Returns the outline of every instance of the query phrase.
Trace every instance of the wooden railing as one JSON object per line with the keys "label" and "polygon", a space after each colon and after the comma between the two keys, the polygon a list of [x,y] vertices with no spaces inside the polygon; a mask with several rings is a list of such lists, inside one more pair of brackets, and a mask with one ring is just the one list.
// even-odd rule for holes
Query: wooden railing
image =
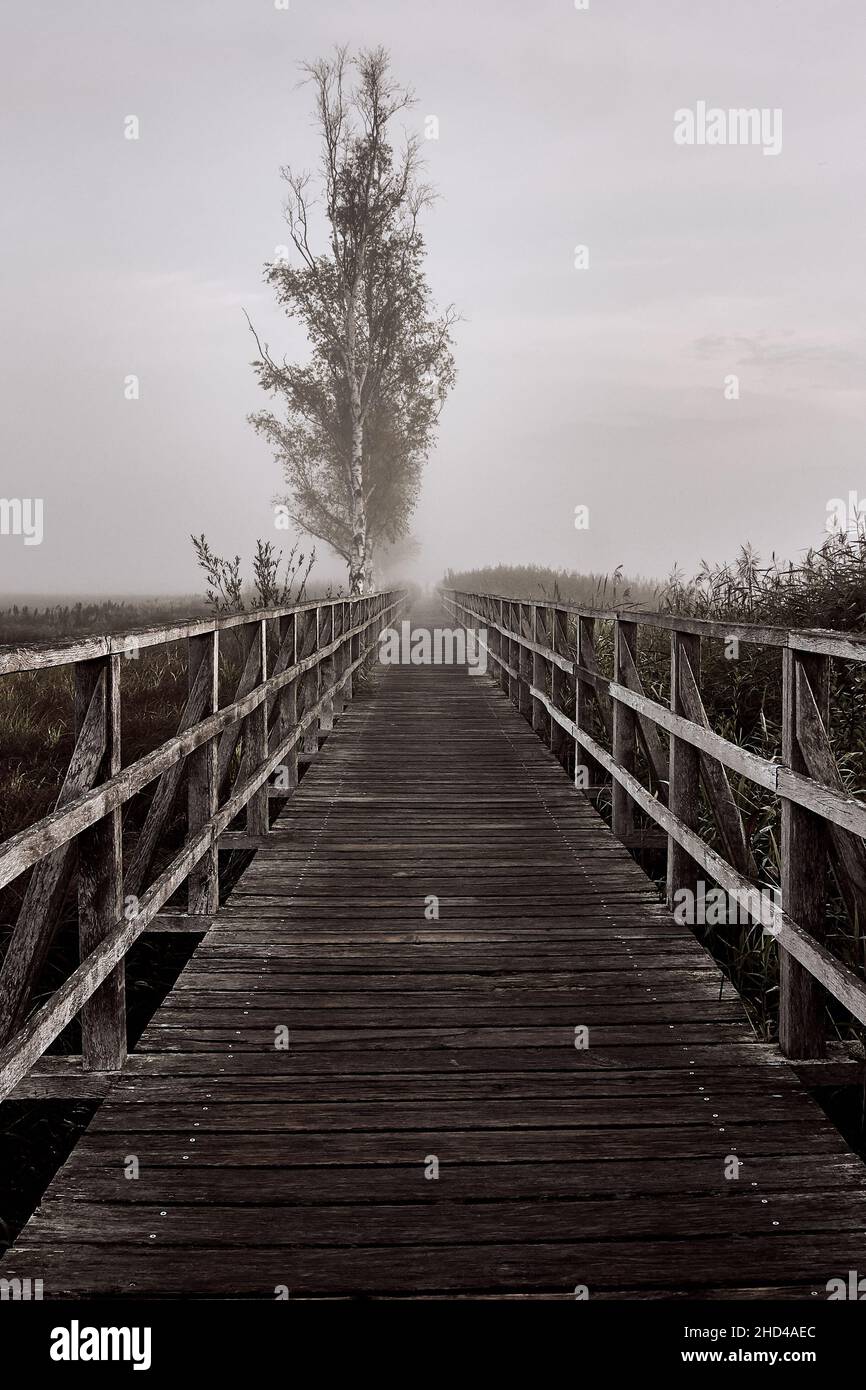
{"label": "wooden railing", "polygon": [[[0,844],[0,889],[32,869],[0,973],[0,1098],[10,1093],[74,1017],[80,1015],[82,1046],[78,1072],[116,1072],[125,1062],[127,1043],[123,957],[146,928],[164,925],[159,911],[186,880],[188,911],[165,922],[175,929],[203,930],[219,906],[217,848],[260,844],[269,831],[269,779],[278,771],[281,797],[298,783],[298,757],[317,751],[319,731],[327,732],[352,692],[353,675],[376,646],[379,632],[396,618],[406,597],[401,591],[355,598],[339,598],[62,643],[0,648],[0,676],[70,665],[74,667],[76,741],[54,811]],[[188,694],[176,735],[124,768],[120,756],[121,675],[123,662],[146,648],[162,647],[186,640],[188,652]],[[80,963],[49,999],[28,1016],[32,992],[43,966],[76,871]],[[150,867],[185,780],[188,794],[185,841],[151,882]],[[121,835],[122,807],[152,782],[157,783],[128,863],[124,863]],[[219,637],[231,630],[237,640],[239,678],[232,702],[219,707]],[[246,832],[228,829],[246,807]]]}
{"label": "wooden railing", "polygon": [[[446,611],[474,634],[493,662],[493,675],[562,762],[566,740],[574,740],[576,784],[584,789],[606,773],[611,777],[612,831],[626,843],[633,843],[636,807],[667,836],[667,900],[673,905],[681,888],[696,894],[700,869],[777,939],[780,949],[779,1040],[784,1055],[809,1059],[825,1055],[825,989],[862,1023],[866,1023],[866,982],[825,946],[826,868],[831,863],[846,911],[860,935],[866,922],[866,804],[846,793],[828,737],[830,660],[866,664],[866,636],[700,620],[640,611],[591,610],[564,603],[518,602],[498,596],[441,590]],[[733,743],[711,730],[700,693],[702,638],[779,648],[782,667],[782,761],[770,761]],[[757,889],[752,853],[728,777],[728,769],[776,795],[781,801],[781,904]],[[643,626],[671,633],[670,707],[646,697],[638,671],[638,631]],[[596,658],[596,624],[612,623],[613,680],[603,676]],[[719,853],[698,834],[702,787],[724,854]],[[646,760],[648,788],[635,775],[638,745]],[[593,712],[610,745],[608,750],[591,732]]]}

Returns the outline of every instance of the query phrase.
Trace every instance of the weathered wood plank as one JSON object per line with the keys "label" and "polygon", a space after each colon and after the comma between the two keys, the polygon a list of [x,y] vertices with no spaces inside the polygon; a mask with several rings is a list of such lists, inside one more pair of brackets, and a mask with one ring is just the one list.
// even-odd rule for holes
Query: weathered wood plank
{"label": "weathered wood plank", "polygon": [[[673,735],[670,740],[669,783],[669,807],[673,816],[690,830],[697,828],[700,803],[700,756],[695,747]],[[699,681],[701,652],[700,638],[675,631],[671,636],[671,712],[678,715],[684,713],[684,670],[687,662],[694,681]],[[671,908],[677,904],[679,894],[691,894],[693,903],[697,897],[698,864],[681,841],[670,835],[667,858],[667,903]]]}
{"label": "weathered wood plank", "polygon": [[[218,766],[216,741],[212,739],[190,754],[187,764],[187,828],[190,835],[198,833],[216,813],[218,805]],[[214,632],[190,639],[188,647],[188,676],[191,700],[200,681],[205,687],[202,712],[208,715],[216,714],[219,706],[219,634]],[[187,914],[198,917],[215,913],[219,905],[218,858],[216,845],[211,845],[189,873]],[[151,929],[168,930],[167,924],[155,918],[151,923]]]}
{"label": "weathered wood plank", "polygon": [[[781,864],[783,909],[817,942],[822,943],[826,930],[825,887],[828,837],[826,825],[818,816],[787,799],[782,803]],[[779,1000],[779,1043],[785,1055],[806,1058],[823,1056],[825,1044],[822,992],[812,972],[783,946],[780,958]],[[803,656],[787,649],[783,655],[782,757],[793,772],[805,772],[807,765],[799,739],[800,724],[799,703],[805,684],[812,686],[818,709],[826,719],[829,709],[829,659],[821,656]]]}
{"label": "weathered wood plank", "polygon": [[[124,914],[121,813],[116,809],[78,838],[78,904],[80,960],[84,961],[105,938]],[[118,1071],[126,1056],[125,964],[121,961],[82,1007],[81,1018],[83,1067],[88,1071]],[[76,667],[76,721],[79,732],[84,730],[93,698],[97,696],[104,728],[105,753],[96,775],[98,781],[117,774],[121,763],[120,656],[111,656]]]}
{"label": "weathered wood plank", "polygon": [[[393,667],[338,722],[252,863],[205,936],[94,1120],[0,1268],[4,1276],[45,1277],[46,1295],[272,1296],[278,1284],[297,1296],[561,1297],[585,1282],[598,1297],[729,1294],[800,1299],[863,1257],[865,1170],[771,1045],[755,1042],[736,995],[691,934],[662,907],[648,881],[497,686],[453,668]],[[562,731],[549,698],[519,655],[508,682]],[[662,806],[660,823],[692,849],[699,837]],[[294,745],[322,714],[321,699],[290,725]],[[526,611],[510,614],[501,651],[527,633]],[[651,795],[626,773],[626,794],[643,810]],[[583,745],[607,772],[611,756],[585,731]],[[285,739],[270,731],[269,757],[285,756]],[[140,1161],[136,1182],[123,1171],[130,1154]],[[733,1155],[743,1166],[737,1182],[725,1176]],[[537,647],[556,638],[536,627]]]}

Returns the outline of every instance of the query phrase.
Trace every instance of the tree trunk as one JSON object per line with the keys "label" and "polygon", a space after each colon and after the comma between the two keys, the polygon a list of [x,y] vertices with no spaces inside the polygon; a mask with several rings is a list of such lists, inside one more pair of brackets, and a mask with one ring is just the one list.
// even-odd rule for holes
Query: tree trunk
{"label": "tree trunk", "polygon": [[350,478],[352,501],[352,534],[349,570],[349,593],[353,596],[365,593],[365,578],[367,531],[367,521],[363,471],[363,414],[356,356],[356,311],[358,287],[356,282],[349,299],[346,326],[347,348],[347,363],[350,389],[351,441]]}
{"label": "tree trunk", "polygon": [[351,555],[349,569],[349,591],[351,595],[359,595],[365,592],[365,585],[367,560],[366,549],[367,521],[363,479],[362,457],[363,453],[363,427],[360,417],[360,397],[353,383],[352,396],[352,437],[351,460],[352,526]]}

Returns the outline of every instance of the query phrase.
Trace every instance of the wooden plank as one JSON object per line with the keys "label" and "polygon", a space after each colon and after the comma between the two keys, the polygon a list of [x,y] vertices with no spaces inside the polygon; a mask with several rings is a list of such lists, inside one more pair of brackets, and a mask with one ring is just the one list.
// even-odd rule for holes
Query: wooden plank
{"label": "wooden plank", "polygon": [[[534,644],[530,658],[532,686],[544,688],[547,678],[545,661],[542,654],[545,644],[541,639],[547,639],[546,623],[549,610],[537,604],[531,604],[532,635]],[[542,738],[546,737],[549,727],[549,719],[541,702],[531,696],[531,721],[533,730]]]}
{"label": "wooden plank", "polygon": [[[629,772],[634,773],[636,766],[636,720],[632,711],[619,701],[613,703],[612,752],[617,763]],[[637,628],[635,623],[617,619],[614,626],[614,679],[618,682],[623,681],[627,665],[636,668]],[[612,829],[617,838],[623,841],[631,836],[635,828],[634,805],[621,783],[615,781],[612,788]]]}
{"label": "wooden plank", "polygon": [[[277,718],[270,735],[270,746],[286,740],[297,722],[298,712],[297,698],[298,682],[294,681],[282,688],[277,698]],[[281,620],[280,633],[281,638],[280,657],[285,653],[285,662],[288,667],[295,661],[298,648],[297,616],[293,615]],[[277,792],[291,793],[298,785],[298,757],[297,748],[292,748],[283,767],[277,769],[277,787],[270,789]],[[345,673],[348,654],[342,646],[338,658],[340,675]],[[347,698],[352,694],[347,690]],[[341,636],[345,628],[341,627]]]}
{"label": "wooden plank", "polygon": [[[62,1193],[70,1204],[103,1199],[131,1206],[154,1203],[163,1209],[170,1204],[199,1205],[230,1201],[238,1207],[268,1203],[278,1206],[306,1200],[372,1202],[407,1199],[407,1166],[398,1164],[290,1166],[260,1167],[253,1185],[243,1168],[181,1163],[173,1167],[145,1165],[136,1182],[127,1181],[118,1165],[107,1160],[101,1168],[77,1165],[74,1155],[48,1192]],[[664,1158],[635,1161],[610,1157],[586,1161],[580,1158],[562,1162],[538,1160],[511,1164],[449,1162],[448,1195],[451,1200],[503,1198],[544,1202],[564,1197],[603,1195],[620,1199],[656,1193],[717,1193],[719,1168],[716,1155],[672,1163]],[[858,1159],[823,1155],[819,1165],[808,1155],[755,1155],[743,1167],[743,1180],[761,1193],[813,1193],[819,1203],[840,1189],[847,1194],[862,1177],[862,1165]],[[432,1204],[437,1199],[431,1183],[411,1195]]]}
{"label": "wooden plank", "polygon": [[[582,1142],[583,1132],[614,1128],[631,1130],[670,1125],[707,1128],[717,1135],[718,1105],[722,1105],[726,1125],[753,1119],[756,1101],[753,1093],[706,1104],[697,1093],[677,1098],[661,1096],[643,1098],[639,1123],[619,1096],[590,1098],[583,1095],[566,1096],[560,1082],[560,1097],[553,1099],[520,1098],[513,1100],[492,1099],[481,1108],[477,1094],[466,1100],[402,1100],[398,1111],[390,1097],[382,1101],[355,1097],[327,1103],[299,1099],[287,1104],[284,1094],[265,1100],[234,1096],[223,1102],[210,1095],[194,1103],[182,1096],[174,1103],[161,1097],[152,1102],[138,1087],[134,1117],[123,1099],[117,1098],[102,1106],[90,1129],[94,1135],[163,1133],[188,1136],[190,1116],[204,1134],[300,1134],[392,1132],[475,1129],[504,1131],[570,1129],[580,1131],[575,1148]],[[762,1109],[766,1125],[808,1119],[809,1106],[806,1098],[796,1091],[795,1097],[764,1095]]]}
{"label": "wooden plank", "polygon": [[[292,1297],[560,1297],[582,1281],[599,1297],[725,1294],[800,1298],[861,1257],[866,1197],[864,1169],[773,1046],[755,1041],[736,994],[695,940],[660,904],[650,883],[497,686],[495,662],[490,682],[468,678],[464,667],[390,667],[343,714],[268,837],[226,905],[208,916],[210,929],[1,1269],[3,1277],[45,1277],[46,1295],[254,1296],[288,1283]],[[627,795],[693,850],[700,838],[620,768]],[[269,742],[269,759],[282,758],[322,714],[321,700]],[[568,736],[572,722],[532,679],[529,698]],[[607,772],[613,759],[586,731],[581,743]],[[45,1060],[42,1086],[58,1085],[66,1070]],[[136,1182],[123,1171],[128,1154],[140,1160]],[[737,1182],[725,1176],[733,1155],[743,1166]]]}
{"label": "wooden plank", "polygon": [[570,1239],[542,1242],[451,1245],[446,1259],[440,1245],[322,1248],[298,1245],[289,1252],[262,1247],[247,1249],[243,1260],[215,1258],[212,1244],[191,1244],[169,1249],[155,1241],[107,1250],[98,1261],[91,1250],[72,1242],[60,1247],[20,1245],[4,1258],[4,1277],[39,1277],[54,1298],[74,1297],[84,1290],[96,1296],[141,1295],[142,1287],[159,1290],[162,1298],[226,1294],[274,1297],[275,1286],[288,1287],[292,1293],[347,1294],[361,1290],[371,1293],[405,1290],[418,1294],[443,1291],[567,1290],[572,1299],[576,1283],[593,1291],[627,1288],[691,1288],[695,1297],[726,1284],[739,1290],[770,1283],[826,1297],[827,1281],[862,1262],[863,1238],[859,1232],[828,1232],[762,1235],[746,1244],[727,1235],[700,1239],[592,1241]]}
{"label": "wooden plank", "polygon": [[9,1099],[18,1100],[102,1100],[122,1074],[103,1071],[94,1071],[85,1069],[80,1055],[45,1056],[10,1094]]}
{"label": "wooden plank", "polygon": [[[826,825],[818,816],[785,798],[782,804],[782,907],[819,944],[826,934],[825,886],[828,839]],[[779,1001],[779,1043],[786,1056],[806,1058],[822,1057],[825,1047],[824,996],[814,975],[783,947],[780,957]],[[807,765],[799,740],[799,698],[805,684],[809,684],[819,711],[826,720],[829,710],[829,659],[821,656],[801,656],[788,649],[783,655],[782,757],[793,772],[805,772]]]}
{"label": "wooden plank", "polygon": [[[591,722],[591,697],[595,694],[597,707],[607,736],[612,737],[612,713],[609,701],[595,689],[591,681],[587,679],[587,673],[595,670],[594,638],[595,622],[593,618],[582,616],[578,619],[576,637],[577,657],[575,665],[575,712],[573,728],[588,729]],[[579,789],[587,790],[604,782],[600,764],[585,755],[584,747],[575,741],[574,783]],[[568,728],[568,723],[560,713],[551,707],[551,713],[561,727]]]}
{"label": "wooden plank", "polygon": [[[321,667],[317,666],[308,672],[301,683],[302,701],[302,712],[305,713],[317,705],[320,697],[320,687],[323,676]],[[304,637],[304,650],[310,652],[319,651],[323,644],[320,633],[320,614],[318,609],[308,613]],[[304,753],[308,756],[315,756],[319,750],[318,736],[321,719],[317,718],[308,725],[302,746]]]}
{"label": "wooden plank", "polygon": [[[59,1230],[70,1243],[96,1246],[95,1255],[112,1255],[99,1247],[134,1242],[139,1236],[143,1220],[149,1220],[158,1250],[206,1242],[238,1251],[241,1259],[249,1248],[282,1247],[288,1254],[298,1246],[340,1248],[350,1228],[358,1245],[371,1247],[497,1243],[506,1231],[512,1243],[565,1239],[596,1241],[610,1238],[610,1201],[560,1196],[554,1203],[515,1199],[477,1202],[418,1201],[418,1178],[405,1174],[403,1192],[417,1199],[391,1204],[381,1203],[214,1206],[210,1209],[177,1210],[157,1202],[148,1208],[123,1204],[45,1202],[27,1237],[32,1247],[55,1245]],[[815,1207],[813,1196],[778,1194],[771,1201],[748,1190],[733,1190],[728,1196],[720,1188],[709,1194],[631,1198],[620,1215],[631,1239],[696,1239],[708,1232],[713,1236],[774,1235],[782,1222],[787,1230],[857,1232],[866,1217],[866,1193],[851,1194],[834,1206]]]}
{"label": "wooden plank", "polygon": [[[568,650],[568,638],[567,615],[560,607],[548,611],[552,630],[550,638],[554,653],[562,659],[566,659]],[[549,715],[549,727],[548,738],[550,749],[554,756],[563,766],[567,766],[569,750],[568,742],[561,727],[553,716]],[[559,662],[551,659],[550,663],[551,681],[551,704],[561,709],[565,703],[568,686],[568,682]],[[545,708],[543,701],[539,701],[540,705]]]}
{"label": "wooden plank", "polygon": [[[246,780],[265,759],[268,753],[268,703],[264,702],[251,713],[244,726],[243,741],[242,780]],[[253,795],[247,803],[247,832],[253,835],[266,835],[269,827],[268,788],[265,782]],[[267,626],[263,620],[254,629],[252,646],[257,654],[255,680],[258,685],[267,680]]]}
{"label": "wooden plank", "polygon": [[[716,1191],[723,1191],[725,1158],[741,1152],[745,1164],[756,1157],[791,1153],[791,1145],[802,1141],[803,1124],[746,1124],[707,1126],[588,1127],[580,1132],[569,1126],[507,1130],[493,1128],[457,1129],[432,1125],[411,1129],[379,1131],[348,1129],[333,1131],[219,1133],[194,1127],[202,1113],[200,1105],[183,1128],[170,1132],[137,1132],[131,1123],[120,1143],[116,1132],[93,1133],[77,1148],[76,1165],[104,1170],[107,1164],[122,1165],[124,1152],[137,1152],[153,1165],[171,1169],[189,1162],[201,1167],[230,1165],[253,1171],[262,1167],[409,1164],[423,1182],[423,1158],[430,1152],[451,1163],[520,1163],[525,1161],[594,1162],[612,1159],[638,1161],[672,1156],[678,1161],[716,1156],[719,1173]],[[809,1133],[808,1150],[817,1164],[826,1155],[847,1157],[851,1154],[829,1122],[822,1131],[816,1127]],[[122,1150],[126,1138],[138,1148]]]}
{"label": "wooden plank", "polygon": [[[691,831],[697,828],[700,805],[700,756],[696,749],[676,736],[670,738],[669,807],[673,816]],[[700,680],[700,638],[674,631],[671,636],[671,690],[670,699],[672,714],[684,714],[683,673],[686,660],[696,683]],[[667,862],[667,904],[672,908],[678,904],[678,895],[691,894],[693,903],[697,897],[698,864],[681,841],[669,835]]]}
{"label": "wooden plank", "polygon": [[[187,765],[187,828],[190,835],[196,835],[216,813],[218,804],[218,770],[216,741],[212,739],[190,754]],[[219,633],[213,632],[188,640],[188,677],[191,697],[199,682],[204,686],[202,712],[207,715],[215,714],[219,707]],[[188,914],[196,917],[213,915],[219,908],[218,859],[217,848],[214,844],[209,846],[200,860],[191,869],[188,881]],[[150,928],[157,930],[167,930],[167,924],[154,919]]]}
{"label": "wooden plank", "polygon": [[[121,813],[116,809],[78,838],[78,906],[80,959],[84,962],[109,933],[124,913]],[[81,1011],[82,1054],[84,1070],[119,1071],[126,1056],[125,966],[122,960],[88,1000]],[[85,727],[94,696],[99,700],[100,716],[104,724],[104,756],[95,776],[98,781],[117,774],[121,760],[121,723],[120,656],[111,656],[76,666],[75,701],[76,725],[79,736]]]}

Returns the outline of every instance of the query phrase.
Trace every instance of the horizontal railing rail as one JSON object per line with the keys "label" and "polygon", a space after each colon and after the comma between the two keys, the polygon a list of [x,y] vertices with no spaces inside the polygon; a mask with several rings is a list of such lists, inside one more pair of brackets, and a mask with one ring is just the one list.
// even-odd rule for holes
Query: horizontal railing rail
{"label": "horizontal railing rail", "polygon": [[[829,739],[829,661],[866,662],[866,636],[695,619],[638,610],[590,609],[562,602],[517,601],[503,596],[440,590],[449,616],[470,632],[490,658],[500,685],[562,761],[573,743],[576,784],[586,791],[606,773],[611,779],[612,831],[627,844],[640,842],[634,819],[637,808],[666,835],[667,844],[667,901],[673,907],[683,890],[697,897],[698,869],[702,869],[778,942],[780,953],[779,1040],[785,1055],[807,1059],[825,1055],[824,990],[866,1024],[866,982],[824,944],[826,867],[832,865],[845,907],[858,931],[866,919],[866,803],[846,792]],[[701,640],[711,638],[779,649],[782,662],[782,758],[774,762],[736,744],[711,730],[700,692]],[[781,803],[781,904],[759,891],[752,853],[727,769],[776,795]],[[646,696],[637,670],[638,632],[643,626],[671,633],[671,695],[669,707]],[[596,658],[597,622],[612,624],[613,679],[603,675]],[[702,788],[725,854],[718,853],[698,832]],[[647,789],[635,774],[638,746],[645,755],[651,786]],[[610,743],[610,751],[591,733],[593,712]],[[574,703],[574,718],[563,706]]]}
{"label": "horizontal railing rail", "polygon": [[[0,968],[0,1100],[15,1088],[69,1023],[80,1015],[82,1043],[80,1071],[116,1073],[127,1057],[124,956],[180,886],[187,882],[189,930],[203,930],[219,906],[218,851],[222,839],[261,844],[269,832],[269,780],[280,771],[280,796],[290,796],[298,781],[298,759],[314,754],[352,693],[354,675],[375,648],[380,632],[394,621],[406,600],[402,590],[360,597],[328,599],[69,642],[0,648],[0,676],[72,665],[74,674],[77,739],[54,810],[0,844],[0,889],[31,870],[20,910]],[[169,646],[185,639],[188,653],[188,694],[176,734],[126,767],[120,767],[121,663],[144,647]],[[43,1004],[29,1013],[31,997],[53,939],[69,889],[77,874],[80,963]],[[167,865],[148,883],[151,867],[186,777],[187,833]],[[219,707],[219,635],[229,629],[238,635],[240,672],[233,700]],[[153,782],[157,783],[131,856],[124,862],[120,815],[129,801]],[[228,830],[246,809],[246,836]]]}
{"label": "horizontal railing rail", "polygon": [[351,600],[336,598],[307,601],[298,605],[255,609],[252,613],[228,614],[213,618],[205,617],[182,620],[172,623],[136,627],[118,633],[66,639],[57,643],[45,642],[0,645],[0,675],[73,664],[80,661],[115,655],[128,657],[132,651],[154,646],[164,646],[180,641],[248,626],[252,620],[261,621],[278,620],[290,614],[304,614],[339,608]]}

